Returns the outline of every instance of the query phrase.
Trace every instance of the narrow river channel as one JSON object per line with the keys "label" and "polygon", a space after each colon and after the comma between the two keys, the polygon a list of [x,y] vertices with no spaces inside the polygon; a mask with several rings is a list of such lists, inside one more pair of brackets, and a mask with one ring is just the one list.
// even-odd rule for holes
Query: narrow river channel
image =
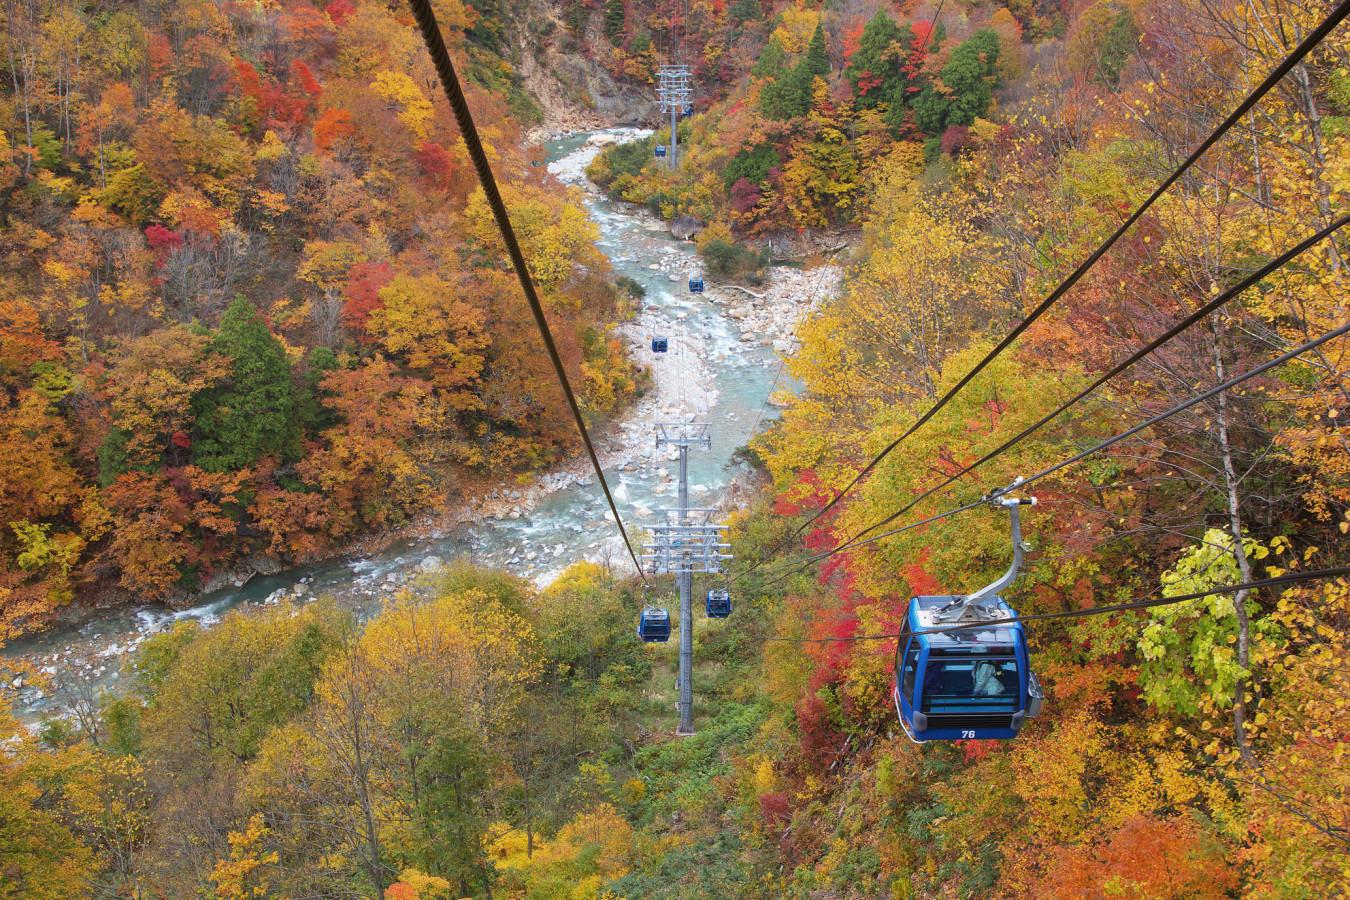
{"label": "narrow river channel", "polygon": [[[753,431],[776,414],[766,400],[775,387],[788,388],[775,351],[759,334],[743,334],[740,324],[712,294],[689,294],[686,279],[699,266],[691,244],[673,239],[665,224],[638,207],[610,201],[587,186],[585,204],[600,233],[599,245],[617,273],[634,279],[647,290],[643,310],[620,330],[636,360],[653,367],[658,388],[601,438],[607,473],[626,524],[640,526],[656,507],[674,505],[673,464],[654,449],[654,425],[661,421],[707,421],[713,424],[712,452],[691,452],[691,504],[713,506],[737,474],[733,453],[747,442]],[[54,687],[45,692],[28,685],[19,692],[16,709],[29,722],[60,707],[59,693],[115,686],[124,657],[146,636],[179,619],[197,619],[208,625],[236,605],[331,596],[363,617],[372,614],[408,579],[442,561],[464,556],[479,565],[504,568],[544,584],[578,559],[607,560],[622,569],[627,560],[595,480],[573,465],[570,476],[553,476],[560,487],[497,518],[488,518],[429,537],[398,541],[374,555],[339,557],[270,576],[257,576],[241,587],[207,594],[193,607],[179,611],[152,604],[114,610],[9,646],[3,654],[30,660],[50,676]],[[581,187],[584,162],[595,154],[596,140],[625,138],[637,133],[619,130],[572,135],[547,145],[550,170]],[[670,352],[661,357],[650,351],[652,335],[670,339]]]}

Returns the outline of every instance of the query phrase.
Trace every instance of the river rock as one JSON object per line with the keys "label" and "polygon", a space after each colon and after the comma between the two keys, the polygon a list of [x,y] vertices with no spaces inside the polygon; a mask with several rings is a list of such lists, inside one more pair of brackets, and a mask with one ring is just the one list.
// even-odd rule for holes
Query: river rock
{"label": "river rock", "polygon": [[[254,555],[240,560],[231,566],[218,570],[205,579],[200,588],[202,594],[210,593],[230,587],[241,587],[257,575],[271,575],[282,571],[282,565],[278,560],[260,555]],[[185,595],[184,602],[189,604],[197,599],[195,595]],[[178,608],[171,598],[169,605]]]}
{"label": "river rock", "polygon": [[670,225],[670,233],[679,240],[690,240],[705,227],[705,223],[693,216],[683,215],[674,219]]}
{"label": "river rock", "polygon": [[423,559],[418,565],[419,570],[426,572],[435,571],[443,566],[443,561],[439,556],[431,555]]}

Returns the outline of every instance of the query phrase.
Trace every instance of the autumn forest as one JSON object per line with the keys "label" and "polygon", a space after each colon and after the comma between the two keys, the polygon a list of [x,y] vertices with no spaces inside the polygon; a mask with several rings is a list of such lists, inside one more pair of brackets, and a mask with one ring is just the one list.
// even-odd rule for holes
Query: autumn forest
{"label": "autumn forest", "polygon": [[[671,592],[669,577],[645,584],[622,553],[562,559],[550,577],[486,565],[470,553],[386,582],[373,609],[299,593],[213,617],[176,616],[216,589],[405,539],[583,460],[581,440],[429,53],[405,3],[368,0],[0,0],[6,68],[0,81],[0,649],[0,871],[0,898],[1183,898],[1317,898],[1350,894],[1350,284],[1350,26],[1331,0],[442,0],[432,2],[588,432],[614,436],[673,396],[641,324],[656,298],[616,264],[646,265],[603,233],[597,208],[633,217],[663,241],[686,228],[710,296],[678,295],[771,355],[772,390],[753,399],[752,437],[729,455],[718,519],[729,523],[731,617],[694,619],[696,735],[674,734],[676,644],[639,641],[638,612]],[[980,502],[991,490],[1031,476],[1026,570],[1003,595],[1021,614],[1046,706],[1014,739],[912,742],[896,718],[897,641],[912,595],[961,595],[1008,567],[1007,516]],[[159,626],[104,661],[117,680],[76,686],[21,651],[27,640],[142,609],[166,610]],[[568,132],[634,126],[603,143],[575,182],[549,171],[548,154]],[[655,102],[659,66],[688,64],[694,92],[672,135]],[[788,277],[815,287],[790,310],[769,308]],[[764,315],[792,316],[790,342],[754,333]]]}

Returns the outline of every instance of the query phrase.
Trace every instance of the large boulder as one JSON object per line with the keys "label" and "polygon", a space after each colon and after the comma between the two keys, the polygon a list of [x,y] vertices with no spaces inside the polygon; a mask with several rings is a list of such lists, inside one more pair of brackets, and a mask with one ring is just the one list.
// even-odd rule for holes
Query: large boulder
{"label": "large boulder", "polygon": [[674,218],[669,227],[671,233],[677,240],[691,240],[705,227],[705,223],[694,217],[685,215]]}

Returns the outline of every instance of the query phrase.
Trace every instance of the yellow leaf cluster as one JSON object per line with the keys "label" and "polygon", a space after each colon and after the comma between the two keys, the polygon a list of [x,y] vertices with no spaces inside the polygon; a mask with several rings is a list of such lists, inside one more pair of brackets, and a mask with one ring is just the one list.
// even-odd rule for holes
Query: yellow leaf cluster
{"label": "yellow leaf cluster", "polygon": [[408,74],[401,72],[383,70],[377,73],[370,87],[376,94],[399,109],[398,119],[420,140],[427,140],[435,108]]}

